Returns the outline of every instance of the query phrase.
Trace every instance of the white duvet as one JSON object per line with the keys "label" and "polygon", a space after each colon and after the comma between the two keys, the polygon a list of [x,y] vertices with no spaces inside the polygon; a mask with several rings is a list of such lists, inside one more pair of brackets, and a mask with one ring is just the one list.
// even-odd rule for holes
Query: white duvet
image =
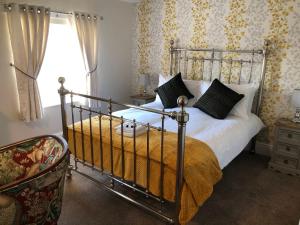
{"label": "white duvet", "polygon": [[[186,110],[189,114],[189,120],[187,124],[186,135],[204,142],[209,145],[214,152],[219,162],[222,169],[226,166],[244,149],[251,139],[254,136],[264,127],[263,123],[256,115],[252,114],[247,119],[236,116],[229,115],[226,119],[222,120],[215,119],[196,108],[187,107]],[[135,119],[140,122],[149,123],[154,126],[159,127],[161,126],[161,116],[157,114],[142,111],[134,109],[128,109],[114,112],[114,115],[123,117],[129,119]],[[168,131],[177,132],[177,121],[170,118],[165,118],[165,129]],[[144,105],[146,107],[160,109],[164,108],[160,102],[153,102],[148,104]],[[180,108],[172,108],[165,111],[178,111]]]}

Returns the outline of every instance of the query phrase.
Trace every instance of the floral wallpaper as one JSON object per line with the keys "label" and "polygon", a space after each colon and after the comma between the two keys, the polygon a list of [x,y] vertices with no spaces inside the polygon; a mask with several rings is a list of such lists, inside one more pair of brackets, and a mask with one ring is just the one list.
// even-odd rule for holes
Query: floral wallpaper
{"label": "floral wallpaper", "polygon": [[[294,88],[300,88],[300,0],[154,0],[142,0],[137,6],[136,25],[134,29],[133,52],[133,69],[134,75],[133,84],[136,88],[136,78],[140,73],[147,73],[151,75],[153,90],[159,73],[165,74],[169,73],[169,54],[170,40],[174,39],[177,46],[192,47],[256,49],[262,49],[265,38],[270,40],[269,52],[267,60],[265,89],[260,117],[267,126],[258,137],[261,141],[269,143],[273,140],[274,122],[281,117],[292,118],[294,110],[290,103],[290,96]],[[191,73],[189,79],[202,79]],[[202,67],[195,64],[192,72]],[[135,87],[133,92],[138,91]],[[226,70],[225,66],[222,70]]]}
{"label": "floral wallpaper", "polygon": [[139,33],[137,42],[138,40],[139,59],[140,65],[138,70],[139,74],[148,73],[149,73],[149,66],[148,62],[150,46],[150,39],[149,24],[149,20],[151,15],[150,0],[144,0],[138,7],[138,15],[137,13],[139,23],[138,24],[138,33]]}
{"label": "floral wallpaper", "polygon": [[164,18],[162,21],[163,44],[162,61],[161,69],[164,74],[168,74],[170,66],[169,65],[170,61],[169,56],[170,41],[172,40],[176,40],[177,34],[176,15],[176,0],[164,0],[164,8],[163,8],[165,15],[164,13]]}
{"label": "floral wallpaper", "polygon": [[[207,31],[206,30],[206,24],[207,20],[206,19],[208,16],[210,7],[209,2],[210,1],[196,0],[192,0],[192,10],[193,27],[192,36],[190,40],[190,47],[195,48],[207,48],[208,46],[206,39],[200,38],[206,36]],[[199,75],[205,72],[203,70],[204,65],[204,61],[195,61],[192,65],[192,67],[188,73],[187,77],[190,79],[195,80],[199,80],[203,78]],[[203,58],[205,56],[200,53],[193,52],[193,57],[201,57]]]}
{"label": "floral wallpaper", "polygon": [[240,42],[243,37],[245,34],[245,28],[247,27],[247,23],[245,17],[246,9],[246,5],[245,0],[232,0],[228,2],[229,6],[229,10],[230,10],[228,14],[225,18],[225,25],[224,29],[227,41],[226,45],[226,49],[239,49],[240,47]]}

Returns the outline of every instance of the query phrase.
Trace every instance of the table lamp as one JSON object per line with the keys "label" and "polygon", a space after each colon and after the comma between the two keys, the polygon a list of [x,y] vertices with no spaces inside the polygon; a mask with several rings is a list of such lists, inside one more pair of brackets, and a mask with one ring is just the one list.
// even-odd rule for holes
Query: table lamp
{"label": "table lamp", "polygon": [[291,102],[292,104],[296,109],[296,110],[293,121],[297,123],[300,123],[300,89],[295,89],[292,94]]}
{"label": "table lamp", "polygon": [[145,95],[143,96],[147,95],[147,88],[149,84],[150,79],[149,74],[140,74],[139,77],[139,81],[138,79],[139,85],[143,87],[143,91],[142,95]]}

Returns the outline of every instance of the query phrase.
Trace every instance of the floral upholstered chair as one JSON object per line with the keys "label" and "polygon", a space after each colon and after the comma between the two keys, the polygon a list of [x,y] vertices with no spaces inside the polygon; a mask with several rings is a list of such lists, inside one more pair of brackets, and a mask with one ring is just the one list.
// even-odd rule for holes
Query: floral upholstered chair
{"label": "floral upholstered chair", "polygon": [[56,136],[43,136],[39,137],[33,138],[21,142],[0,148],[0,225],[56,225],[61,211],[62,200],[65,174],[68,166],[68,148],[66,143],[63,139]]}

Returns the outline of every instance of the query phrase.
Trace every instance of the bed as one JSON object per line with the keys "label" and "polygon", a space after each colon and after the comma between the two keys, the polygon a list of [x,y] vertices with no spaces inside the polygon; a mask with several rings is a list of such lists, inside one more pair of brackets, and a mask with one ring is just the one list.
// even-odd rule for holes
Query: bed
{"label": "bed", "polygon": [[[233,114],[223,120],[215,119],[196,108],[189,107],[190,103],[185,96],[179,96],[177,108],[165,109],[158,99],[154,102],[141,106],[119,103],[112,100],[73,92],[68,90],[64,87],[64,78],[58,79],[61,84],[60,90],[63,133],[68,142],[75,162],[69,168],[79,173],[102,185],[108,190],[170,223],[187,224],[197,212],[200,206],[209,198],[213,191],[213,187],[222,177],[221,170],[233,160],[245,147],[248,143],[255,140],[255,136],[264,125],[258,117],[262,98],[266,64],[267,42],[262,50],[228,50],[176,48],[171,41],[170,54],[170,75],[182,73],[187,82],[198,79],[204,82],[209,83],[216,78],[231,85],[235,85],[239,87],[243,84],[258,83],[257,90],[251,101],[253,112],[246,117]],[[140,197],[134,198],[116,188],[116,184],[143,195],[147,198],[159,202],[160,208],[158,209],[147,203],[140,201]],[[100,108],[93,108],[78,104],[72,100],[76,95],[101,104]],[[99,179],[94,178],[79,167],[90,168],[109,178],[110,183],[106,184]],[[162,208],[165,202],[174,202],[174,208],[172,215],[167,215]],[[68,121],[66,110],[66,96],[71,98],[71,117]],[[132,123],[133,131],[131,137],[126,136],[126,122]],[[124,110],[113,112],[114,105],[129,108]],[[139,134],[138,127],[143,127],[145,133]],[[200,88],[198,93],[205,91]]]}

